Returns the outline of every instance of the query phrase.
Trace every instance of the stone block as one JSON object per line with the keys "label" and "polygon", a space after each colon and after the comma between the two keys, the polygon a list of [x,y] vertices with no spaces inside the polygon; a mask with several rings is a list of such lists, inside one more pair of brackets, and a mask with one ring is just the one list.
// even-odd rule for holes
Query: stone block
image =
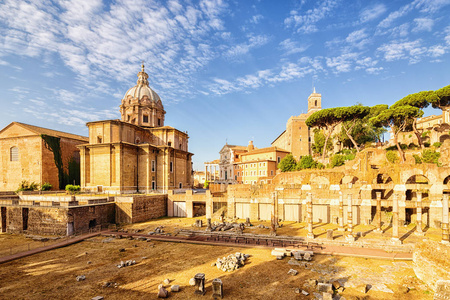
{"label": "stone block", "polygon": [[333,294],[328,292],[324,292],[323,294],[323,298],[321,299],[326,300],[333,300]]}
{"label": "stone block", "polygon": [[332,285],[333,284],[323,283],[318,283],[317,286],[317,291],[320,292],[331,293],[333,292]]}

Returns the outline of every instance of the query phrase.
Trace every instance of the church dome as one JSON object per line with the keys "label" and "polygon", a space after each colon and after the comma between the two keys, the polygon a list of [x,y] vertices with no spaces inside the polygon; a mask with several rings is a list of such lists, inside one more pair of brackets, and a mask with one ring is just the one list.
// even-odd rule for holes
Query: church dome
{"label": "church dome", "polygon": [[138,78],[137,85],[129,89],[126,93],[124,97],[124,99],[126,99],[130,96],[135,99],[140,100],[147,96],[150,101],[155,101],[153,102],[161,101],[161,100],[158,94],[149,87],[148,76],[148,75],[144,70],[144,65],[142,65],[142,70],[137,74]]}

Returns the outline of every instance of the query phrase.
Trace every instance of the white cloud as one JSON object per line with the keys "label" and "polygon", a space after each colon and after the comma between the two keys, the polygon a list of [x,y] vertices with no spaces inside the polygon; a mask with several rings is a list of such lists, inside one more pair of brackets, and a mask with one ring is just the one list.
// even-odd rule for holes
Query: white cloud
{"label": "white cloud", "polygon": [[291,15],[283,21],[286,27],[293,27],[297,32],[302,33],[310,33],[318,31],[317,23],[329,15],[338,5],[339,1],[337,0],[324,0],[317,8],[307,10],[304,14],[300,15],[299,11],[295,10],[291,11]]}
{"label": "white cloud", "polygon": [[354,52],[349,52],[351,53],[346,53],[336,57],[327,57],[326,59],[326,63],[328,67],[332,69],[334,73],[338,73],[347,72],[351,71],[353,69],[353,65],[355,61],[359,56],[359,54]]}
{"label": "white cloud", "polygon": [[444,55],[446,52],[446,48],[444,46],[440,45],[434,45],[428,49],[428,53],[433,57],[438,57]]}
{"label": "white cloud", "polygon": [[417,40],[413,41],[407,41],[401,42],[393,41],[389,43],[384,44],[376,50],[381,53],[386,61],[407,60],[412,64],[416,63],[420,61],[425,57],[437,57],[441,56],[446,53],[446,48],[440,45],[435,45],[428,47],[424,46],[421,40]]}
{"label": "white cloud", "polygon": [[248,38],[248,42],[238,44],[230,48],[225,54],[225,56],[230,57],[234,57],[242,55],[249,53],[250,50],[254,48],[260,47],[266,44],[269,40],[270,39],[266,36],[262,35],[258,35],[254,36],[251,36]]}
{"label": "white cloud", "polygon": [[413,20],[416,24],[416,27],[411,31],[416,32],[426,31],[431,32],[434,24],[434,20],[429,18],[417,18]]}
{"label": "white cloud", "polygon": [[439,11],[441,8],[445,6],[450,5],[450,0],[417,0],[413,2],[415,4],[417,8],[420,8],[421,12],[432,13]]}
{"label": "white cloud", "polygon": [[304,45],[300,46],[297,41],[292,41],[292,40],[288,38],[279,43],[279,44],[284,51],[285,51],[284,55],[289,55],[299,53],[306,51],[309,47],[309,45],[303,46]]}
{"label": "white cloud", "polygon": [[251,20],[250,18],[250,23],[255,24],[259,24],[262,19],[263,21],[264,17],[261,15],[260,14],[252,16]]}
{"label": "white cloud", "polygon": [[362,29],[354,31],[347,36],[345,40],[350,46],[355,47],[361,49],[368,43],[369,43],[370,39],[368,38],[368,34],[366,33],[366,29]]}
{"label": "white cloud", "polygon": [[393,22],[409,13],[413,8],[413,4],[411,3],[403,6],[399,9],[398,10],[391,13],[384,19],[378,24],[378,28],[387,28],[391,26]]}
{"label": "white cloud", "polygon": [[360,14],[360,22],[363,23],[371,21],[378,18],[379,17],[386,12],[386,6],[383,4],[378,4],[371,6],[364,9]]}

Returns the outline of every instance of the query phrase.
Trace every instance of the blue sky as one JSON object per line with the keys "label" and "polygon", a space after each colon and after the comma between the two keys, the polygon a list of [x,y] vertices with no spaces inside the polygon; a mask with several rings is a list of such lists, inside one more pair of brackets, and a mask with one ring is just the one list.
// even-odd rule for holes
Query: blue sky
{"label": "blue sky", "polygon": [[[127,89],[135,85],[141,60],[145,61],[151,87],[161,96],[166,112],[166,124],[190,133],[189,150],[194,153],[194,168],[203,170],[203,162],[218,158],[218,152],[225,143],[243,145],[254,139],[255,147],[267,147],[284,130],[287,118],[307,111],[307,99],[314,85],[322,97],[322,107],[349,106],[358,102],[366,105],[391,104],[408,94],[423,90],[434,90],[450,84],[450,0],[382,1],[305,0],[265,1],[224,1],[216,0],[184,1],[146,1],[142,0],[116,1],[85,0],[59,1],[35,0],[31,1],[3,0],[0,4],[0,128],[16,121],[88,136],[86,122],[120,118],[119,104]],[[426,114],[440,114],[438,110],[427,109]]]}

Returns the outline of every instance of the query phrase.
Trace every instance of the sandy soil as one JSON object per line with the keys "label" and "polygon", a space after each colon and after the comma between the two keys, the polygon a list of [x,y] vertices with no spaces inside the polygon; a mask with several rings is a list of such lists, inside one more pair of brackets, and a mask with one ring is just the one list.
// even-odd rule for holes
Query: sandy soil
{"label": "sandy soil", "polygon": [[[300,266],[293,266],[288,264],[289,259],[277,260],[270,254],[270,249],[209,246],[175,243],[151,242],[103,237],[97,237],[71,246],[35,255],[1,265],[0,270],[0,299],[88,299],[100,295],[108,299],[156,299],[157,287],[167,278],[182,287],[180,293],[170,293],[171,299],[198,299],[193,287],[187,283],[197,273],[205,273],[207,292],[205,297],[210,298],[212,294],[211,283],[214,278],[221,278],[224,285],[224,299],[314,299],[315,287],[304,286],[307,279],[314,279],[326,281],[338,280],[347,287],[342,294],[346,299],[433,299],[433,293],[415,277],[412,267],[412,262],[403,262],[322,255],[316,255],[312,263],[304,263]],[[163,225],[166,231],[175,231],[184,228],[192,229],[193,219],[164,218],[149,222],[127,226],[127,230],[141,229],[145,232],[151,231],[157,226]],[[224,272],[210,265],[218,258],[240,251],[251,255],[244,267],[234,272]],[[19,244],[24,241],[24,237],[0,234],[0,244]],[[120,262],[130,259],[135,260],[136,265],[119,269],[115,266]],[[366,295],[359,291],[360,284],[368,284],[372,286]],[[310,292],[309,296],[295,294],[295,287]],[[103,288],[105,282],[118,283],[117,287]],[[300,272],[295,276],[286,274],[292,268]],[[76,282],[77,275],[85,275],[87,280]],[[292,233],[288,226],[283,226],[282,230]],[[411,289],[406,294],[403,286],[407,286]],[[301,224],[294,224],[299,230],[303,230]],[[118,250],[125,249],[124,253]]]}

